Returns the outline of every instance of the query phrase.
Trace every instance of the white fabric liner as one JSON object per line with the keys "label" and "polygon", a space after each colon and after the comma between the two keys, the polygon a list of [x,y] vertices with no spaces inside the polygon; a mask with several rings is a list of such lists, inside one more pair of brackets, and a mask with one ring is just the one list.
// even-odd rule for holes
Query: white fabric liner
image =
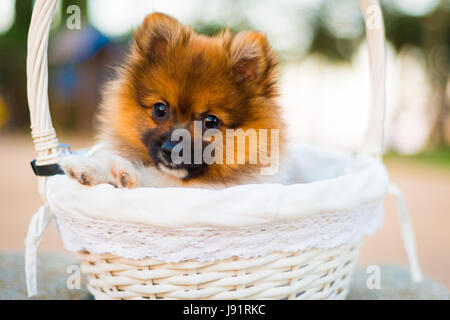
{"label": "white fabric liner", "polygon": [[[291,158],[285,163],[284,184],[242,185],[220,190],[181,188],[141,188],[128,190],[117,189],[110,185],[87,187],[65,176],[56,176],[49,179],[47,193],[49,207],[54,214],[66,249],[73,251],[87,250],[93,253],[112,253],[126,258],[139,259],[151,257],[166,262],[176,262],[185,260],[212,261],[237,256],[247,258],[260,256],[276,251],[290,252],[312,248],[331,248],[359,241],[364,235],[373,234],[382,224],[382,200],[388,186],[388,178],[383,164],[371,157],[323,148],[298,145],[291,148]],[[305,183],[292,183],[298,181]]]}
{"label": "white fabric liner", "polygon": [[183,228],[177,229],[156,227],[147,225],[113,222],[66,214],[57,214],[57,223],[60,234],[66,249],[74,252],[86,250],[94,254],[110,253],[119,256],[132,259],[152,258],[169,263],[194,259],[198,261],[216,261],[232,257],[253,258],[280,251],[285,252],[295,252],[312,248],[334,248],[344,244],[356,243],[365,235],[371,235],[382,226],[382,202],[378,201],[353,210],[344,212],[321,214],[293,221],[272,223],[255,226],[235,228]]}
{"label": "white fabric liner", "polygon": [[[91,187],[85,186],[66,176],[55,176],[48,179],[47,194],[48,204],[53,212],[82,216],[102,220],[149,225],[169,228],[202,227],[240,227],[296,220],[324,213],[348,212],[370,203],[380,201],[386,192],[388,185],[388,176],[385,168],[381,161],[371,157],[323,148],[300,145],[291,146],[290,159],[283,167],[288,168],[283,175],[290,178],[284,180],[284,184],[263,184],[241,185],[219,190],[187,188],[153,188],[117,189],[111,185],[104,184]],[[305,183],[292,183],[300,181]]]}

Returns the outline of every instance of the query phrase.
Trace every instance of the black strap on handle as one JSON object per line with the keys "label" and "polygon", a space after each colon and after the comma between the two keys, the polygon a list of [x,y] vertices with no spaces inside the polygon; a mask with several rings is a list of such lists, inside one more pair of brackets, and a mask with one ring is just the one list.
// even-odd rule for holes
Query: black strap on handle
{"label": "black strap on handle", "polygon": [[31,161],[31,166],[36,176],[51,176],[60,174],[64,174],[64,172],[58,164],[45,165],[41,165],[41,166],[36,165],[36,160],[32,160],[34,161]]}
{"label": "black strap on handle", "polygon": [[[36,176],[44,176],[44,177],[62,174],[65,174],[61,167],[58,164],[44,165],[37,166],[35,158],[30,164]],[[58,151],[61,156],[63,156],[67,155],[71,153],[69,144],[58,143]]]}

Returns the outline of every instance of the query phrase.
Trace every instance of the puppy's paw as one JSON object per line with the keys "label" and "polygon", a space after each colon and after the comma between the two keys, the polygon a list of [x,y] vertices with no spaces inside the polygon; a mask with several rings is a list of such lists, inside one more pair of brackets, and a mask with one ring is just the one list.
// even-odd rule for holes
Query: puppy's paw
{"label": "puppy's paw", "polygon": [[112,182],[116,187],[121,188],[136,188],[140,186],[137,169],[129,160],[117,156],[112,159],[110,166],[110,175]]}
{"label": "puppy's paw", "polygon": [[105,164],[98,159],[86,156],[76,155],[68,155],[61,160],[60,165],[66,174],[71,177],[75,179],[80,183],[84,185],[91,186],[103,183],[108,183],[106,172]]}

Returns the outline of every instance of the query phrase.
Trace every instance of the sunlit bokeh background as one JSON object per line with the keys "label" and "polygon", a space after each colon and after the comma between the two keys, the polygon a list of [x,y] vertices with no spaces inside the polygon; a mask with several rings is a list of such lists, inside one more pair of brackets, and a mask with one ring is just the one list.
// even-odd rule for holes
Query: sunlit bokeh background
{"label": "sunlit bokeh background", "polygon": [[[74,148],[87,146],[92,142],[95,126],[94,116],[100,97],[100,88],[113,74],[113,67],[119,64],[129,43],[131,32],[149,12],[160,11],[169,14],[205,34],[214,34],[226,26],[236,32],[247,29],[256,29],[265,33],[281,59],[281,100],[292,138],[305,142],[355,150],[360,146],[367,123],[370,94],[369,69],[363,18],[357,0],[132,0],[92,0],[70,1],[60,1],[52,26],[49,53],[50,74],[49,91],[52,116],[60,140],[71,142]],[[428,272],[450,286],[450,246],[450,106],[449,62],[450,58],[450,0],[381,0],[386,29],[387,45],[387,92],[384,147],[387,155],[385,159],[391,174],[405,190],[418,234],[419,252]],[[25,64],[26,56],[26,41],[33,0],[0,0],[0,169],[12,176],[0,180],[0,219],[5,219],[0,234],[0,249],[20,248],[29,217],[39,204],[32,175],[26,162],[34,156],[29,135],[29,117],[27,108]],[[395,218],[395,205],[392,199],[387,204],[386,231],[369,243],[362,256],[362,262],[406,262]],[[69,30],[66,25],[68,7],[74,3],[81,8],[81,30]],[[42,245],[50,249],[61,248],[51,235]],[[28,192],[25,201],[22,192]],[[13,212],[14,218],[5,218]]]}
{"label": "sunlit bokeh background", "polygon": [[[189,0],[134,0],[132,5],[122,0],[92,0],[77,2],[82,14],[82,30],[67,30],[65,22],[69,15],[66,11],[71,1],[60,1],[53,23],[50,50],[52,108],[56,124],[65,130],[92,129],[92,117],[97,105],[99,88],[105,80],[111,76],[111,67],[118,64],[130,38],[130,33],[149,12],[158,11],[167,13],[205,33],[212,34],[227,26],[235,31],[246,29],[257,29],[265,33],[282,60],[282,102],[286,109],[286,117],[293,126],[292,135],[305,141],[353,149],[358,147],[367,124],[369,93],[368,61],[363,20],[357,1],[285,0],[273,1],[241,0]],[[448,84],[449,0],[383,0],[383,5],[388,40],[387,49],[387,85],[386,150],[409,154],[417,153],[434,146],[448,145],[450,128],[448,106],[449,88]],[[11,61],[0,66],[0,131],[27,125],[25,92],[24,75],[25,38],[32,5],[30,1],[2,0],[0,6],[0,61]]]}

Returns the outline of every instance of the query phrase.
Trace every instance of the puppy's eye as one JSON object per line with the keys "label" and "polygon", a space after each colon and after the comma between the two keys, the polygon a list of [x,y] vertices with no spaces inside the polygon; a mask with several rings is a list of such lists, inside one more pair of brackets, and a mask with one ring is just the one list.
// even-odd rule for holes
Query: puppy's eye
{"label": "puppy's eye", "polygon": [[154,117],[160,119],[161,119],[165,118],[168,114],[168,105],[167,107],[164,103],[158,102],[153,105],[153,110],[152,112]]}
{"label": "puppy's eye", "polygon": [[204,118],[203,123],[204,127],[208,129],[212,129],[217,128],[220,126],[220,122],[219,118],[214,115],[208,115]]}

